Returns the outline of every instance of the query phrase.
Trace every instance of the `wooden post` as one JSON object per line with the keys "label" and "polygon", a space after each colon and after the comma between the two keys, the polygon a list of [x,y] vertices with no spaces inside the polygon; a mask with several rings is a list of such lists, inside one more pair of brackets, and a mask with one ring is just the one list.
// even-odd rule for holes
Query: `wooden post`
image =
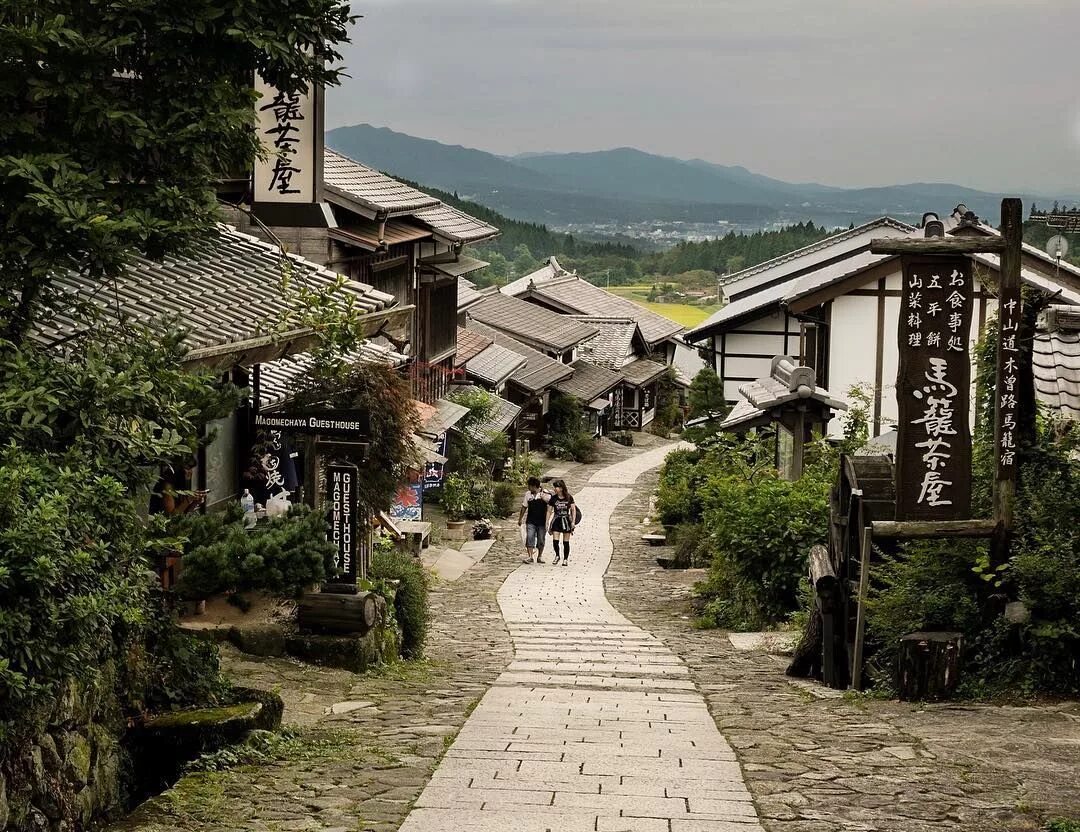
{"label": "wooden post", "polygon": [[860,560],[860,570],[857,603],[857,616],[853,659],[851,673],[850,690],[862,690],[863,651],[864,647],[865,607],[868,590],[870,555],[872,547],[873,532],[871,527],[867,526],[862,529]]}
{"label": "wooden post", "polygon": [[306,435],[304,439],[305,456],[304,475],[304,503],[314,510],[318,508],[319,498],[319,485],[318,480],[319,470],[318,453],[314,436]]}
{"label": "wooden post", "polygon": [[804,460],[805,425],[806,416],[805,405],[800,405],[796,414],[793,435],[792,470],[792,481],[798,481],[803,474]]}
{"label": "wooden post", "polygon": [[1002,201],[1002,233],[1005,243],[1000,259],[998,303],[999,336],[996,355],[994,448],[995,458],[995,478],[993,490],[994,518],[999,528],[993,542],[992,560],[996,564],[1005,563],[1009,554],[1009,533],[1013,526],[1013,510],[1018,462],[1016,451],[1019,418],[1017,412],[1019,390],[1016,370],[1019,362],[1019,332],[1022,315],[1021,303],[1022,205],[1019,199],[1009,198]]}

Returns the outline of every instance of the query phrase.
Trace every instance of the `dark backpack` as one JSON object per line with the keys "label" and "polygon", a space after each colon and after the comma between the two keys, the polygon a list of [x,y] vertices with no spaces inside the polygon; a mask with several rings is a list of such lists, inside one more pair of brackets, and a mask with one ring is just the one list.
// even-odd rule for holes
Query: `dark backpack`
{"label": "dark backpack", "polygon": [[581,523],[582,519],[582,512],[575,502],[575,526]]}

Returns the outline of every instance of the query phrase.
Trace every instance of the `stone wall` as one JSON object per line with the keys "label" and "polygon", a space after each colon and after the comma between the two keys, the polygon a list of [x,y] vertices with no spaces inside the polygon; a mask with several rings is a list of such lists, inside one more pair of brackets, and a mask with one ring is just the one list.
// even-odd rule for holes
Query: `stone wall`
{"label": "stone wall", "polygon": [[0,829],[4,832],[73,832],[86,828],[94,821],[116,815],[123,807],[126,787],[127,757],[118,740],[125,727],[113,691],[113,672],[104,672],[96,690],[81,689],[72,682],[31,740],[23,741],[0,765]]}

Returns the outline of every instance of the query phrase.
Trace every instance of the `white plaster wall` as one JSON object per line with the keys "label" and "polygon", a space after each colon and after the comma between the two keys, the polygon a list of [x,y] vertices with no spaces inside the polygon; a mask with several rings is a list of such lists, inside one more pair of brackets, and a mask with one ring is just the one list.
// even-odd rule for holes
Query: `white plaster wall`
{"label": "white plaster wall", "polygon": [[[831,308],[828,388],[838,399],[847,401],[847,392],[852,386],[860,384],[874,385],[876,366],[877,322],[877,299],[873,297],[845,295],[834,299]],[[840,429],[840,420],[834,417],[829,426],[829,433],[838,433]]]}

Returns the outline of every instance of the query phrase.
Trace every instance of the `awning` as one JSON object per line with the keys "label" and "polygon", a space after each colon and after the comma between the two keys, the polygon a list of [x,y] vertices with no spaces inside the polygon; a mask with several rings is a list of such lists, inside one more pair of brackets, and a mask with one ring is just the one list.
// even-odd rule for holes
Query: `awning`
{"label": "awning", "polygon": [[418,433],[431,437],[436,437],[444,433],[459,422],[469,411],[467,407],[445,399],[440,399],[435,402],[434,407],[417,402],[423,407],[418,409],[421,415],[422,423]]}
{"label": "awning", "polygon": [[600,412],[602,412],[610,407],[610,401],[605,398],[599,398],[589,403],[588,408]]}
{"label": "awning", "polygon": [[464,255],[459,255],[455,262],[436,262],[420,260],[421,269],[434,271],[450,277],[460,277],[487,267],[490,263]]}
{"label": "awning", "polygon": [[380,223],[371,221],[328,230],[330,238],[375,251],[382,247],[380,243],[391,245],[410,242],[431,237],[430,230],[398,220],[388,220],[382,230],[382,238],[380,242]]}
{"label": "awning", "polygon": [[420,461],[427,463],[445,464],[448,461],[446,457],[436,451],[432,444],[432,441],[422,436],[413,434],[413,442],[419,452]]}

